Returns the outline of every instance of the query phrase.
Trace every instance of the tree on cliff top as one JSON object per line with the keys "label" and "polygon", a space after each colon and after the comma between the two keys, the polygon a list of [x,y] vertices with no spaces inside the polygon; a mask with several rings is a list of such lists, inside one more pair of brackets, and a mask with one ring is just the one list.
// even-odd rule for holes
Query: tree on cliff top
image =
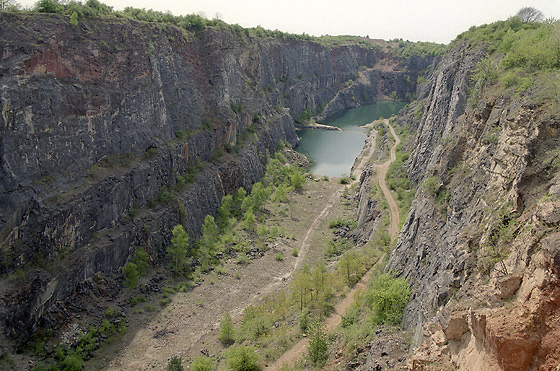
{"label": "tree on cliff top", "polygon": [[516,16],[520,18],[523,23],[540,22],[544,19],[544,16],[542,12],[535,8],[531,7],[525,7],[521,9],[520,9],[516,15]]}
{"label": "tree on cliff top", "polygon": [[19,8],[19,4],[13,0],[0,0],[0,10],[3,9],[7,9],[10,7]]}

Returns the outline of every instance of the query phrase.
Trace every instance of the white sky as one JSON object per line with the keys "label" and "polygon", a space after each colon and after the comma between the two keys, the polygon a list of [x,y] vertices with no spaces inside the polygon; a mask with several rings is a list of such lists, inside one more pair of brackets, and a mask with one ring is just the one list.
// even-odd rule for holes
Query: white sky
{"label": "white sky", "polygon": [[[127,6],[164,11],[170,10],[175,16],[203,12],[209,18],[213,18],[219,12],[223,21],[232,24],[237,23],[244,27],[254,27],[258,25],[268,29],[300,34],[305,33],[316,36],[327,35],[356,35],[384,39],[401,38],[412,41],[428,41],[448,43],[460,33],[472,26],[506,19],[525,6],[532,6],[542,11],[546,18],[553,17],[560,20],[560,0],[320,0],[170,0],[164,1],[142,0],[101,0],[101,2],[120,10]],[[31,6],[37,1],[31,0],[15,0],[23,6]]]}

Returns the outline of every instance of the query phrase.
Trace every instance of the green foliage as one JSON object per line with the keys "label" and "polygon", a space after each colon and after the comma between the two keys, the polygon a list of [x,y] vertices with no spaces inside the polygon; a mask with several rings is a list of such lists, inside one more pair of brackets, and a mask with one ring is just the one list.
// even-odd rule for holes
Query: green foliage
{"label": "green foliage", "polygon": [[149,264],[149,258],[150,260],[148,253],[143,249],[138,247],[135,249],[135,253],[132,259],[132,262],[136,265],[139,276],[144,276],[147,272],[147,271]]}
{"label": "green foliage", "polygon": [[239,104],[231,103],[230,107],[234,113],[239,114],[242,112],[243,108],[242,104]]}
{"label": "green foliage", "polygon": [[341,228],[353,229],[357,226],[357,222],[349,220],[340,217],[329,221],[329,227],[330,229]]}
{"label": "green foliage", "polygon": [[319,323],[315,323],[312,327],[311,334],[309,342],[309,356],[312,363],[317,366],[322,366],[326,361],[328,357],[328,340],[326,334]]}
{"label": "green foliage", "polygon": [[136,286],[138,282],[139,276],[138,270],[136,264],[132,262],[129,262],[124,266],[123,271],[125,275],[125,279],[124,284],[126,288],[132,291]]}
{"label": "green foliage", "polygon": [[512,89],[516,92],[527,90],[537,83],[542,84],[548,79],[540,74],[545,71],[557,71],[560,67],[560,22],[554,21],[541,23],[531,22],[525,23],[518,17],[513,17],[505,21],[501,21],[477,27],[473,27],[468,31],[458,36],[455,43],[465,40],[472,45],[486,44],[489,56],[480,62],[474,72],[472,77],[475,82],[481,81],[491,83],[500,82],[502,89]]}
{"label": "green foliage", "polygon": [[311,316],[308,308],[304,308],[300,313],[299,317],[298,318],[299,327],[300,329],[304,334],[307,333],[310,328],[311,322]]}
{"label": "green foliage", "polygon": [[73,353],[75,354],[70,354],[65,357],[61,363],[63,371],[79,371],[83,370],[85,362],[84,361],[81,357],[80,355]]}
{"label": "green foliage", "polygon": [[211,215],[207,215],[205,218],[204,223],[202,227],[202,237],[198,240],[197,245],[197,254],[200,264],[204,267],[214,262],[214,258],[217,252],[219,247],[217,243],[219,236],[219,229]]}
{"label": "green foliage", "polygon": [[235,330],[233,325],[233,321],[229,313],[226,313],[220,322],[220,331],[219,338],[224,346],[229,346],[235,343]]}
{"label": "green foliage", "polygon": [[291,183],[295,190],[299,190],[302,189],[304,179],[303,175],[299,172],[294,172],[290,177],[290,179]]}
{"label": "green foliage", "polygon": [[346,239],[341,239],[336,241],[332,239],[327,242],[326,251],[326,253],[327,257],[331,257],[338,256],[340,255],[351,247]]}
{"label": "green foliage", "polygon": [[446,49],[446,45],[430,42],[416,42],[404,41],[401,39],[390,40],[394,43],[398,43],[397,55],[401,58],[405,60],[413,56],[435,56],[433,57],[441,56],[445,53]]}
{"label": "green foliage", "polygon": [[282,253],[281,252],[277,252],[275,255],[275,260],[278,261],[283,261],[284,259],[284,257]]}
{"label": "green foliage", "polygon": [[241,333],[243,338],[247,339],[256,340],[261,337],[267,334],[271,331],[272,327],[272,322],[269,313],[265,312],[264,308],[260,306],[249,306],[244,310],[242,319],[241,324]]}
{"label": "green foliage", "polygon": [[261,369],[258,363],[259,358],[254,347],[246,346],[239,346],[231,348],[227,353],[226,356],[226,362],[232,371],[256,371]]}
{"label": "green foliage", "polygon": [[312,116],[313,116],[311,110],[308,108],[307,108],[304,110],[296,117],[295,122],[300,125],[304,124],[309,121]]}
{"label": "green foliage", "polygon": [[426,178],[423,183],[423,189],[431,196],[435,198],[437,194],[440,187],[440,181],[438,177],[436,176],[431,176],[433,177]]}
{"label": "green foliage", "polygon": [[181,358],[177,356],[173,356],[168,363],[167,368],[166,366],[166,371],[184,371],[184,368],[182,364],[182,360]]}
{"label": "green foliage", "polygon": [[495,82],[499,76],[498,71],[498,66],[496,62],[490,57],[486,57],[481,60],[477,65],[471,76],[471,81],[475,83],[479,82],[483,84],[489,83],[491,84]]}
{"label": "green foliage", "polygon": [[35,6],[34,10],[38,12],[47,13],[63,13],[65,7],[56,0],[39,0],[35,5]]}
{"label": "green foliage", "polygon": [[146,159],[152,158],[152,157],[156,156],[158,152],[157,148],[150,146],[145,150],[145,152],[143,158]]}
{"label": "green foliage", "polygon": [[295,248],[293,248],[291,253],[293,257],[298,257],[299,253],[297,249],[298,248],[293,247]]}
{"label": "green foliage", "polygon": [[78,24],[78,14],[75,12],[73,12],[70,18],[70,22],[72,25],[77,26]]}
{"label": "green foliage", "polygon": [[182,225],[176,225],[173,229],[172,234],[171,245],[167,249],[167,254],[170,260],[169,264],[170,268],[176,276],[184,276],[190,271],[190,267],[189,240],[188,235]]}
{"label": "green foliage", "polygon": [[398,325],[401,320],[403,311],[409,301],[410,291],[406,280],[385,273],[378,276],[372,283],[366,293],[365,300],[367,304],[374,312],[373,321],[377,324],[385,324]]}
{"label": "green foliage", "polygon": [[191,364],[190,366],[190,370],[193,371],[212,371],[214,368],[212,360],[208,357],[204,356],[200,356],[196,358],[195,358]]}

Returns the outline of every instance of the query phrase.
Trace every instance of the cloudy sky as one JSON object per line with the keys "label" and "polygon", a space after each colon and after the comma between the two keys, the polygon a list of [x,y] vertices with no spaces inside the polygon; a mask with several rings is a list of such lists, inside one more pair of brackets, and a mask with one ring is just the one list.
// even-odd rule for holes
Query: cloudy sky
{"label": "cloudy sky", "polygon": [[[542,11],[547,18],[551,17],[560,19],[560,0],[280,0],[169,0],[165,1],[141,0],[100,0],[104,3],[120,10],[127,6],[165,11],[170,10],[175,16],[203,12],[207,18],[214,18],[218,13],[223,21],[233,24],[237,23],[244,27],[254,27],[258,25],[268,29],[276,29],[292,33],[305,33],[316,36],[325,35],[357,35],[385,39],[401,38],[413,41],[429,41],[447,43],[454,39],[456,35],[466,30],[471,26],[506,19],[525,6],[532,6]],[[15,0],[23,6],[32,6],[36,0]]]}

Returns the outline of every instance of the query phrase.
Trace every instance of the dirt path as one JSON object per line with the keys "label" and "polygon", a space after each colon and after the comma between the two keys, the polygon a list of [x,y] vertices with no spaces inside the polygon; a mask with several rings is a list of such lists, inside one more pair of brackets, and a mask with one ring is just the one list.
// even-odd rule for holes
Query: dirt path
{"label": "dirt path", "polygon": [[388,203],[391,212],[390,235],[392,241],[396,240],[399,230],[399,226],[400,216],[398,207],[389,190],[386,183],[386,177],[389,167],[396,159],[396,147],[400,142],[400,138],[396,134],[393,127],[389,124],[389,120],[385,120],[385,123],[389,128],[392,135],[395,139],[395,143],[390,150],[390,159],[382,164],[375,164],[374,168],[376,171],[377,177],[384,196]]}
{"label": "dirt path", "polygon": [[[379,183],[385,197],[389,205],[391,213],[390,233],[392,242],[398,237],[399,212],[398,207],[391,194],[386,184],[385,178],[389,167],[396,158],[396,148],[400,141],[389,121],[385,119],[385,123],[389,126],[391,133],[396,140],[390,151],[391,155],[389,160],[382,164],[374,165]],[[336,305],[332,314],[325,320],[324,329],[327,333],[333,331],[341,322],[344,315],[355,299],[355,295],[366,288],[370,278],[374,271],[383,260],[385,256],[384,254],[370,269],[351,290],[341,302]],[[274,371],[279,370],[284,366],[293,364],[302,358],[309,345],[309,338],[304,338],[285,353],[273,364],[266,368],[266,370]],[[358,178],[368,162],[375,152],[376,131],[368,137],[365,147],[352,170],[352,174]]]}

